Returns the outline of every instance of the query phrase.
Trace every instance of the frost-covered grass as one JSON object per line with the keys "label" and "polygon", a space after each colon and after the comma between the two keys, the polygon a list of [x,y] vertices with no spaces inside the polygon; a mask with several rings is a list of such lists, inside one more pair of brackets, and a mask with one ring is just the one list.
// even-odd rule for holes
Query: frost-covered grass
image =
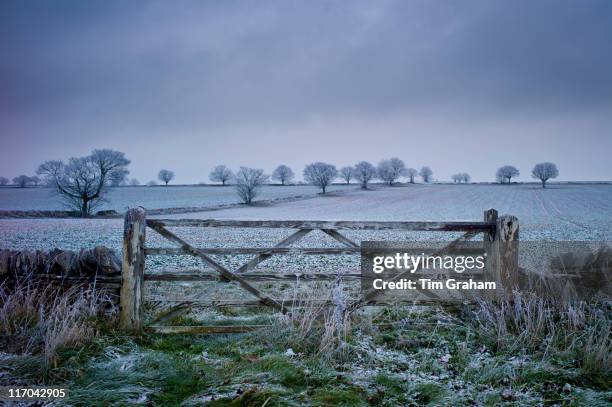
{"label": "frost-covered grass", "polygon": [[77,347],[86,346],[97,334],[95,319],[102,316],[110,322],[113,308],[107,295],[98,291],[76,286],[66,290],[50,287],[34,286],[27,280],[23,280],[10,287],[4,284],[0,284],[0,344],[3,351],[10,352],[0,356],[1,365],[0,383],[7,372],[3,370],[10,367],[18,383],[31,377],[37,380],[47,380],[61,356],[59,352],[68,347]]}
{"label": "frost-covered grass", "polygon": [[[574,317],[561,315],[555,336],[560,337],[562,331],[574,341],[550,343],[545,334],[537,345],[533,340],[523,348],[507,349],[488,335],[488,329],[499,323],[475,318],[480,308],[466,309],[461,313],[429,307],[408,307],[389,309],[367,309],[354,318],[347,333],[343,337],[345,351],[341,355],[320,351],[323,327],[305,331],[300,324],[301,318],[295,318],[292,325],[281,319],[271,319],[272,328],[248,334],[196,336],[178,335],[143,335],[130,338],[108,330],[87,346],[66,348],[60,354],[55,374],[48,375],[45,383],[69,386],[71,390],[67,405],[183,405],[187,406],[206,405],[289,405],[293,406],[366,405],[392,406],[399,405],[471,406],[476,405],[610,405],[611,397],[609,361],[594,366],[585,364],[581,354],[588,345],[588,335],[581,334],[610,321],[609,309],[600,306],[585,311],[597,313],[575,320],[581,324],[573,328],[563,323]],[[6,371],[0,382],[7,383],[25,370],[13,370],[13,361],[7,354],[0,356],[0,362]],[[507,334],[509,338],[519,338],[522,332],[512,329]],[[610,332],[600,331],[607,343],[608,351]],[[27,377],[22,384],[36,382],[36,377]]]}
{"label": "frost-covered grass", "polygon": [[[115,210],[122,213],[127,207],[142,206],[151,209],[180,208],[207,208],[240,203],[237,193],[233,186],[172,186],[166,187],[162,186],[148,187],[143,186],[139,187],[127,187],[111,188],[106,197],[106,201],[95,210]],[[66,209],[63,205],[62,200],[49,188],[0,188],[0,210],[59,210]],[[309,185],[289,186],[279,186],[272,185],[262,187],[256,201],[266,201],[296,197],[314,196],[319,192],[318,188]],[[342,185],[332,185],[329,191],[341,191],[355,189],[355,185],[348,186]]]}

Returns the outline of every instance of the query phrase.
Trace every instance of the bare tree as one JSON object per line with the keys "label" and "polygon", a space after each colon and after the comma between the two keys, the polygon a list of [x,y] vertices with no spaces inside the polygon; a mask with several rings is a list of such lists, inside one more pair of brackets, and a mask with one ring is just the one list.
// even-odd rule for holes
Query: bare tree
{"label": "bare tree", "polygon": [[532,171],[532,177],[540,180],[542,184],[542,188],[546,188],[546,182],[550,179],[556,178],[559,174],[557,166],[553,163],[549,162],[540,163],[535,165]]}
{"label": "bare tree", "polygon": [[406,174],[406,169],[405,165],[403,161],[397,158],[392,158],[388,160],[383,160],[378,164],[377,168],[378,178],[386,182],[391,186],[398,179]]}
{"label": "bare tree", "polygon": [[139,186],[140,184],[139,180],[135,178],[133,178],[129,181],[129,185],[132,186]]}
{"label": "bare tree", "polygon": [[280,181],[283,186],[294,178],[294,174],[292,170],[288,166],[284,165],[280,165],[273,171],[272,175],[272,179]]}
{"label": "bare tree", "polygon": [[370,163],[366,161],[362,161],[356,164],[354,169],[355,177],[361,184],[362,189],[367,189],[368,183],[372,180],[376,178],[377,172],[375,167]]}
{"label": "bare tree", "polygon": [[264,174],[263,169],[254,169],[245,167],[241,167],[236,176],[236,190],[243,203],[250,205],[258,194],[260,187],[268,181],[268,176]]}
{"label": "bare tree", "polygon": [[514,177],[518,177],[520,174],[519,170],[515,167],[510,165],[506,165],[499,168],[496,173],[496,178],[498,182],[503,183],[507,181],[507,183],[510,183],[512,178]]}
{"label": "bare tree", "polygon": [[452,179],[454,183],[456,183],[461,182],[462,178],[461,174],[455,174],[451,176]]}
{"label": "bare tree", "polygon": [[349,185],[351,180],[352,179],[353,179],[355,175],[354,172],[355,172],[354,167],[347,166],[342,168],[339,171],[339,177],[346,181],[346,184]]}
{"label": "bare tree", "polygon": [[423,182],[427,183],[430,182],[433,171],[427,166],[423,166],[425,167],[422,167],[419,173],[423,180]]}
{"label": "bare tree", "polygon": [[304,179],[309,183],[321,188],[323,194],[325,194],[327,186],[330,185],[337,175],[337,171],[335,165],[328,164],[321,162],[316,162],[306,166],[303,172]]}
{"label": "bare tree", "polygon": [[416,169],[412,168],[408,168],[406,172],[406,175],[409,179],[411,184],[414,184],[415,182],[415,178],[418,174],[418,172]]}
{"label": "bare tree", "polygon": [[13,178],[13,183],[21,188],[25,188],[26,187],[31,183],[31,178],[28,176],[24,175],[20,175],[18,176]]}
{"label": "bare tree", "polygon": [[209,179],[214,182],[221,182],[224,187],[227,182],[234,178],[234,174],[229,168],[224,165],[218,165],[213,169],[209,175]]}
{"label": "bare tree", "polygon": [[128,180],[129,171],[128,170],[124,168],[125,169],[118,170],[113,173],[108,181],[110,186],[115,187],[121,186],[127,184]]}
{"label": "bare tree", "polygon": [[8,185],[9,181],[10,182],[8,178],[4,177],[0,177],[0,186],[4,186]]}
{"label": "bare tree", "polygon": [[158,179],[163,182],[164,182],[167,187],[168,184],[175,176],[174,172],[166,169],[163,169],[159,171],[158,175]]}
{"label": "bare tree", "polygon": [[45,178],[47,184],[53,186],[59,194],[65,201],[67,205],[79,211],[82,217],[89,215],[94,208],[102,202],[109,185],[109,180],[115,176],[115,172],[123,173],[130,162],[121,152],[107,149],[93,151],[91,155],[77,158],[70,158],[66,164],[59,160],[47,161],[39,166],[37,173]]}

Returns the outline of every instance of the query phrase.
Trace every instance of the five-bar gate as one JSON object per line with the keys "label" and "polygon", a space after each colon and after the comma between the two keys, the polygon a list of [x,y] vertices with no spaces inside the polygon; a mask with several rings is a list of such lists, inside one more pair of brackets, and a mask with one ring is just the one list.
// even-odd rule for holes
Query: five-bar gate
{"label": "five-bar gate", "polygon": [[[328,280],[336,278],[334,273],[250,273],[259,264],[274,255],[304,254],[309,255],[325,255],[360,254],[360,246],[340,232],[344,230],[381,230],[455,232],[464,232],[459,238],[452,241],[442,250],[446,250],[459,243],[471,239],[480,233],[484,234],[483,248],[487,255],[487,269],[494,279],[506,288],[515,287],[518,258],[518,219],[509,215],[498,217],[497,211],[493,209],[484,212],[484,221],[475,222],[393,221],[303,221],[299,220],[265,221],[174,219],[146,219],[144,207],[127,210],[124,224],[120,323],[123,328],[137,332],[143,328],[143,287],[146,281],[199,281],[217,278],[224,282],[234,281],[256,298],[255,304],[271,307],[279,312],[286,312],[288,306],[285,302],[264,293],[253,285],[252,281],[271,280],[284,280],[297,277],[313,280]],[[171,227],[234,228],[295,228],[295,232],[272,247],[266,248],[246,247],[242,248],[197,248],[171,231]],[[146,255],[190,255],[196,257],[217,273],[218,277],[205,274],[164,273],[146,274],[145,269]],[[290,246],[314,230],[320,230],[343,245],[338,248],[299,248]],[[159,332],[189,332],[193,333],[242,332],[253,327],[148,327]],[[253,258],[235,270],[231,270],[210,257],[219,254],[253,254]],[[146,227],[152,229],[177,247],[165,248],[146,247]],[[350,309],[373,304],[378,293],[374,290],[362,294],[362,299],[351,305]],[[360,277],[356,274],[342,277]],[[402,278],[402,274],[398,274],[397,279]]]}

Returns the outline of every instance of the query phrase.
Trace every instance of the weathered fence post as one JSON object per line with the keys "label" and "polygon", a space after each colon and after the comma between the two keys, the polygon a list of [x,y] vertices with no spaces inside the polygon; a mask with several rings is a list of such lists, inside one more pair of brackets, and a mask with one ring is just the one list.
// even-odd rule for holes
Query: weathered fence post
{"label": "weathered fence post", "polygon": [[510,292],[518,286],[518,262],[519,230],[519,223],[516,217],[508,215],[504,215],[499,218],[496,209],[485,210],[484,217],[485,222],[493,223],[495,226],[491,232],[485,234],[484,247],[487,254],[487,270],[493,278],[506,292]]}
{"label": "weathered fence post", "polygon": [[138,331],[142,329],[142,312],[145,257],[144,251],[145,245],[145,232],[146,228],[145,209],[141,207],[137,207],[128,210],[125,216],[124,225],[122,271],[122,283],[120,297],[120,324],[121,328],[133,331]]}
{"label": "weathered fence post", "polygon": [[490,223],[495,225],[490,231],[484,234],[484,250],[487,257],[486,261],[487,273],[498,283],[500,279],[497,273],[498,272],[497,261],[497,256],[493,255],[493,247],[495,238],[496,230],[496,226],[498,215],[498,211],[494,209],[490,209],[484,212],[484,222]]}

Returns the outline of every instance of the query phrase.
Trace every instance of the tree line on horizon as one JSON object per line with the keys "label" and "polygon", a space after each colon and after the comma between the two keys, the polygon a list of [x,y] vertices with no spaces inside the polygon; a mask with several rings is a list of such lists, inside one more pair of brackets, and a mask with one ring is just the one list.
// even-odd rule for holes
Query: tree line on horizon
{"label": "tree line on horizon", "polygon": [[[37,176],[30,177],[23,175],[13,178],[13,184],[24,188],[29,185],[44,185],[52,187],[68,206],[76,210],[83,216],[87,216],[102,203],[108,188],[123,185],[141,185],[136,179],[128,179],[130,161],[126,158],[124,153],[108,149],[97,149],[87,156],[70,158],[67,162],[52,160],[41,163],[36,172]],[[408,168],[400,158],[383,159],[375,166],[369,162],[361,161],[353,166],[348,166],[337,169],[335,165],[322,162],[315,162],[307,165],[302,172],[306,182],[319,188],[324,195],[329,185],[338,178],[349,184],[355,179],[364,190],[374,180],[379,180],[391,186],[403,177],[408,178],[410,183],[415,183],[415,177],[420,176],[425,184],[431,182],[433,173],[430,167],[424,165],[419,172],[413,168]],[[259,189],[271,179],[277,181],[282,185],[290,184],[295,177],[293,170],[285,164],[277,166],[270,177],[261,169],[242,167],[235,173],[224,165],[218,165],[209,173],[209,179],[224,186],[232,182],[242,202],[250,205],[258,193]],[[532,177],[540,180],[544,189],[547,181],[558,176],[558,169],[554,163],[544,162],[535,165],[532,171]],[[512,178],[519,176],[519,169],[510,165],[506,165],[499,168],[496,173],[496,180],[501,183],[511,183]],[[158,179],[167,186],[176,176],[173,171],[163,169],[158,172]],[[468,173],[459,173],[452,176],[454,183],[469,183],[471,178]],[[0,186],[9,185],[9,179],[0,176]]]}
{"label": "tree line on horizon", "polygon": [[[368,162],[362,161],[353,166],[346,166],[338,170],[335,165],[321,162],[317,162],[307,165],[303,171],[303,176],[306,182],[320,187],[323,193],[323,186],[327,187],[336,179],[342,179],[346,184],[350,184],[352,180],[357,180],[365,189],[371,180],[378,179],[392,186],[401,177],[408,177],[411,183],[415,183],[416,176],[420,175],[424,182],[430,182],[433,173],[429,167],[423,167],[420,172],[415,169],[406,167],[403,161],[397,158],[382,160],[376,167]],[[227,185],[237,177],[226,165],[217,165],[208,176],[210,181]],[[295,175],[292,169],[283,163],[274,170],[269,178],[280,183],[280,185],[288,185],[294,180]]]}
{"label": "tree line on horizon", "polygon": [[[337,170],[334,165],[321,162],[316,162],[306,166],[303,173],[304,178],[308,183],[320,187],[325,194],[325,188],[338,178],[343,179],[348,185],[355,178],[365,190],[370,182],[377,179],[392,185],[402,177],[408,178],[410,183],[414,185],[416,176],[420,176],[425,183],[429,183],[433,174],[431,168],[427,166],[422,167],[420,172],[413,168],[407,168],[402,160],[398,158],[384,159],[376,166],[366,161],[362,161],[353,166],[347,166]],[[547,181],[558,177],[558,170],[556,164],[549,162],[543,162],[535,165],[532,171],[532,178],[539,179],[544,189]],[[237,178],[234,173],[226,165],[218,165],[209,173],[209,180],[225,186]],[[283,164],[278,166],[266,180],[266,182],[270,179],[277,181],[283,186],[291,183],[295,176],[293,169]],[[500,183],[511,183],[511,179],[519,176],[521,172],[515,167],[508,164],[499,168],[496,173],[496,181]],[[466,172],[452,175],[451,180],[455,183],[470,183],[472,177]],[[174,171],[160,170],[158,178],[166,185],[174,178]],[[153,181],[147,185],[157,185]]]}

